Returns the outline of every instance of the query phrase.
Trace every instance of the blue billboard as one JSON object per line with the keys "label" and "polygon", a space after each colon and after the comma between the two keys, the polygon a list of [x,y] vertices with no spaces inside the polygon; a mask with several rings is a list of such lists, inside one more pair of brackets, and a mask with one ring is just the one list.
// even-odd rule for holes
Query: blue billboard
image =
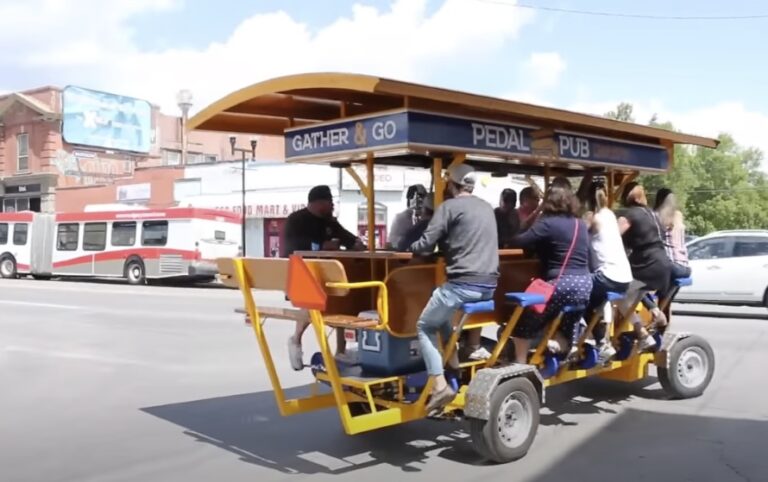
{"label": "blue billboard", "polygon": [[149,153],[152,142],[152,108],[148,101],[68,85],[63,91],[62,110],[62,134],[65,142],[75,145],[97,147],[106,149],[142,153]]}

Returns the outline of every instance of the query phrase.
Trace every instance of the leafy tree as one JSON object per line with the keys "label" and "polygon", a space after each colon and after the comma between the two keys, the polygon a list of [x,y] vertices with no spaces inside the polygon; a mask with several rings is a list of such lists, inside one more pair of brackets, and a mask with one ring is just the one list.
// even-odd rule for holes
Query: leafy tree
{"label": "leafy tree", "polygon": [[[720,145],[716,149],[688,146],[676,146],[672,170],[664,175],[644,175],[638,180],[646,187],[652,202],[656,191],[662,187],[668,187],[675,193],[685,214],[688,232],[701,235],[715,230],[734,229],[768,229],[768,180],[761,168],[763,154],[758,148],[741,148],[729,134],[720,134]],[[604,116],[621,120],[632,120],[632,104],[621,103],[615,111],[608,112]],[[660,123],[654,114],[648,125],[670,130],[676,130],[670,122]]]}

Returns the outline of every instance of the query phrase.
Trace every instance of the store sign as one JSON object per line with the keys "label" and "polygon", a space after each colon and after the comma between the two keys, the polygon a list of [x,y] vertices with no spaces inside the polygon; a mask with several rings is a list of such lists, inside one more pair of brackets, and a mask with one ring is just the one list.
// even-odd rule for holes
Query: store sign
{"label": "store sign", "polygon": [[150,103],[144,100],[81,88],[82,87],[68,86],[63,90],[62,105],[62,137],[69,144],[143,153],[149,153],[152,142],[152,111]]}
{"label": "store sign", "polygon": [[295,160],[344,155],[409,147],[431,150],[456,150],[474,154],[499,155],[506,157],[531,157],[539,153],[537,148],[534,152],[534,144],[550,146],[552,156],[560,159],[655,170],[666,170],[669,164],[668,151],[663,147],[620,140],[560,132],[537,138],[534,143],[534,133],[539,129],[535,126],[505,123],[489,120],[456,117],[417,111],[401,111],[401,112],[286,130],[285,135],[286,160]]}
{"label": "store sign", "polygon": [[[390,166],[374,166],[374,186],[376,191],[402,191],[405,185],[404,178],[404,172],[401,170],[388,168]],[[360,190],[359,186],[352,176],[345,170],[342,173],[342,189],[347,190]],[[365,182],[367,178],[366,169],[364,166],[356,165],[352,167],[361,179]]]}
{"label": "store sign", "polygon": [[142,183],[140,184],[134,184],[117,186],[117,191],[116,193],[117,201],[121,202],[134,201],[145,201],[151,199],[151,183]]}
{"label": "store sign", "polygon": [[[300,203],[292,204],[246,204],[246,218],[283,218],[287,217],[293,212],[303,209],[307,205]],[[214,207],[214,209],[229,211],[239,215],[242,213],[242,204],[237,205],[223,205]]]}

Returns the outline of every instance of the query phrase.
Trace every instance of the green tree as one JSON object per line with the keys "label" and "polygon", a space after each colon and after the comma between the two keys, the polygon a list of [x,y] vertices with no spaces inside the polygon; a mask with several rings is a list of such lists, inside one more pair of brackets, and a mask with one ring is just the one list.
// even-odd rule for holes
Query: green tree
{"label": "green tree", "polygon": [[[768,180],[761,169],[763,154],[758,148],[741,148],[729,134],[720,134],[720,145],[716,149],[688,146],[676,146],[672,169],[665,175],[642,175],[639,180],[646,188],[652,203],[656,191],[662,187],[668,187],[676,194],[685,216],[689,232],[701,235],[715,230],[768,228]],[[621,103],[615,111],[608,112],[604,116],[621,120],[632,119],[632,104]],[[655,114],[648,125],[670,130],[676,130],[670,122],[661,123]]]}

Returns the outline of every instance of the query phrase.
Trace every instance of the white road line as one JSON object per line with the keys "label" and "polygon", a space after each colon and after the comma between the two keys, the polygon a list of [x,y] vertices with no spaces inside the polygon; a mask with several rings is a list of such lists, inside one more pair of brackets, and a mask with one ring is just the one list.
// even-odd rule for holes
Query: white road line
{"label": "white road line", "polygon": [[48,303],[30,302],[18,301],[4,300],[0,300],[0,305],[4,304],[7,305],[30,306],[48,308],[78,310],[85,308],[81,306],[65,305]]}

